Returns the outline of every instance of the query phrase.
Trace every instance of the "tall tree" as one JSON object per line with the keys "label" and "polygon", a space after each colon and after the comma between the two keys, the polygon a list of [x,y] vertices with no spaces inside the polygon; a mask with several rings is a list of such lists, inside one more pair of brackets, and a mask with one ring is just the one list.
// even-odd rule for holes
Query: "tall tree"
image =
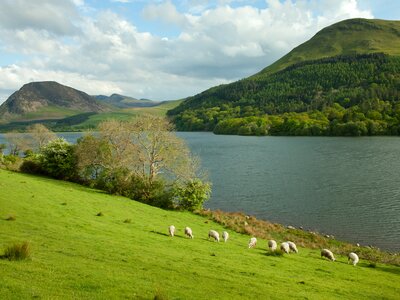
{"label": "tall tree", "polygon": [[28,132],[30,148],[33,150],[37,151],[49,142],[57,138],[57,135],[42,124],[35,124],[31,126],[30,126],[27,131]]}

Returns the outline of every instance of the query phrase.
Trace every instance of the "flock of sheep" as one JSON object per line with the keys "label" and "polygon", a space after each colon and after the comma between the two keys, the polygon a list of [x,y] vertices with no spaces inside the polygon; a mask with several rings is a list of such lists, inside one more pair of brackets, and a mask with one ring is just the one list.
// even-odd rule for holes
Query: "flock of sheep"
{"label": "flock of sheep", "polygon": [[[281,243],[280,248],[281,251],[287,254],[292,253],[290,252],[298,253],[297,246],[292,241],[289,241]],[[321,249],[321,257],[324,257],[332,261],[335,261],[335,257],[331,251],[327,249]],[[348,264],[350,260],[354,267],[359,262],[359,258],[357,254],[353,252],[348,254]],[[208,239],[212,238],[214,241],[219,242],[220,240],[220,236],[218,232],[214,230],[210,230],[208,234]],[[269,240],[268,243],[269,250],[273,252],[277,250],[277,242],[274,240]],[[193,233],[191,228],[185,226],[184,232],[189,238],[193,239],[194,237]],[[249,242],[248,248],[254,248],[257,243],[257,237],[252,237]],[[173,237],[176,229],[174,225],[170,225],[169,228],[169,235]],[[222,233],[222,237],[225,243],[229,238],[229,233],[225,231]]]}

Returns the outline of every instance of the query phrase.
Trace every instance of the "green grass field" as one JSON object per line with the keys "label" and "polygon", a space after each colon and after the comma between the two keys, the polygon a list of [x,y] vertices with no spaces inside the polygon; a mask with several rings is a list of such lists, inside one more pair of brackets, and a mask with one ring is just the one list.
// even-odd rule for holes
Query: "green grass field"
{"label": "green grass field", "polygon": [[[207,240],[208,229],[223,230],[221,226],[203,217],[186,212],[167,211],[152,207],[121,197],[107,195],[101,192],[70,183],[0,170],[0,256],[5,247],[15,242],[30,241],[32,252],[31,259],[19,261],[0,260],[0,299],[104,299],[127,298],[152,299],[156,296],[162,299],[285,299],[398,299],[400,292],[400,267],[378,264],[375,269],[368,267],[368,262],[362,260],[357,267],[349,266],[345,257],[338,256],[335,263],[320,258],[319,251],[300,248],[299,253],[280,257],[266,256],[266,240],[259,240],[256,249],[246,249],[249,237],[229,231],[231,236],[227,243],[218,243]],[[182,229],[189,225],[193,230],[195,238],[191,240],[184,237]],[[167,236],[167,229],[172,223],[177,227],[177,235],[173,238]],[[14,216],[16,220],[7,220],[9,216]],[[96,216],[101,211],[104,216]]]}

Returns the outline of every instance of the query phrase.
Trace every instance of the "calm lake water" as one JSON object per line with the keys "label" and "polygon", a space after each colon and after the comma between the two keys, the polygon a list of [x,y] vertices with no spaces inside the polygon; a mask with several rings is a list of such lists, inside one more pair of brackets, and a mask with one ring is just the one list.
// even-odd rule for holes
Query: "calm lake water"
{"label": "calm lake water", "polygon": [[[191,149],[201,157],[203,168],[207,170],[213,185],[213,194],[206,207],[228,211],[242,211],[260,218],[287,225],[299,226],[324,233],[333,234],[336,238],[366,245],[372,245],[396,252],[400,251],[400,138],[390,137],[343,138],[333,137],[258,137],[218,136],[211,133],[179,133],[187,142]],[[80,134],[73,133],[62,134],[69,141],[74,142]],[[4,142],[1,134],[0,143]]]}

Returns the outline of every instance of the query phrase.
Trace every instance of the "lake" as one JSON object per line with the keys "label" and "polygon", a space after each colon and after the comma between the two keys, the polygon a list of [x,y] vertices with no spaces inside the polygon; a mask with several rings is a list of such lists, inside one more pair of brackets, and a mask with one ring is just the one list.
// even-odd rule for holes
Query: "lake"
{"label": "lake", "polygon": [[[299,226],[327,234],[333,234],[336,238],[364,245],[372,245],[391,251],[400,251],[400,137],[367,137],[359,138],[325,137],[257,137],[223,136],[210,133],[177,133],[185,139],[193,152],[199,155],[213,185],[213,194],[206,207],[228,211],[241,211],[259,218],[287,225]],[[74,143],[80,133],[62,133],[66,139]],[[1,134],[0,143],[4,142]]]}

